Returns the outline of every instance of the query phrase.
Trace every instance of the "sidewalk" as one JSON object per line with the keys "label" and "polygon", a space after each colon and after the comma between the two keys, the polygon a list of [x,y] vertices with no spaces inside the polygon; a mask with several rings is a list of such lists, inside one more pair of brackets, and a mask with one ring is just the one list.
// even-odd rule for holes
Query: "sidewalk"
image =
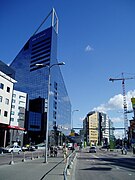
{"label": "sidewalk", "polygon": [[48,163],[44,163],[44,157],[35,159],[34,160],[30,160],[23,162],[17,163],[10,165],[6,165],[0,166],[0,179],[3,180],[27,180],[25,179],[34,180],[62,180],[64,179],[63,172],[66,165],[63,160],[63,156],[62,154],[58,154],[58,157],[48,157]]}

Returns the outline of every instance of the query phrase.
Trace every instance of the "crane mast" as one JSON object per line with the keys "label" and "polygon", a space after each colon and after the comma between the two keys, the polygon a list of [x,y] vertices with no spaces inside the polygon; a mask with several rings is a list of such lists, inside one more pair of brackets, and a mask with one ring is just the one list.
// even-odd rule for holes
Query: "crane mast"
{"label": "crane mast", "polygon": [[123,95],[123,101],[124,115],[124,133],[126,139],[127,137],[128,126],[128,122],[127,113],[128,113],[127,110],[126,96],[125,85],[125,80],[134,79],[133,77],[129,78],[124,78],[123,72],[122,74],[122,78],[110,78],[109,81],[113,81],[112,82],[120,80],[122,81],[122,85]]}
{"label": "crane mast", "polygon": [[124,78],[122,82],[123,96],[123,100],[124,114],[124,133],[125,137],[127,137],[128,125],[127,111],[127,107],[126,98],[125,83],[125,82]]}

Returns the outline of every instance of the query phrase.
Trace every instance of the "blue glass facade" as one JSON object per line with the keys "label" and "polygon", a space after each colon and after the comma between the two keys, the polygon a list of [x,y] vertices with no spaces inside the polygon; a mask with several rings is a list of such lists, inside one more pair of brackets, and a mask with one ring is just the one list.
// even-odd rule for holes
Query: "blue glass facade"
{"label": "blue glass facade", "polygon": [[[29,131],[37,131],[37,129],[31,129],[32,125],[34,125],[33,118],[36,126],[38,124],[40,132],[42,128],[41,125],[43,124],[39,122],[43,119],[43,113],[47,113],[48,90],[49,72],[49,67],[40,67],[35,64],[42,64],[50,66],[58,63],[57,58],[57,34],[54,28],[51,27],[31,37],[27,42],[11,64],[11,68],[15,71],[15,79],[18,81],[15,85],[15,89],[20,91],[27,92],[30,100],[38,98],[44,99],[44,105],[42,106],[44,110],[35,114],[31,112],[29,114],[28,123],[27,127]],[[49,130],[53,130],[54,122],[58,128],[58,130],[67,135],[69,134],[71,125],[71,105],[62,75],[59,66],[55,65],[50,68],[50,92],[49,115]],[[38,114],[41,113],[41,115]],[[32,117],[35,116],[35,118]]]}

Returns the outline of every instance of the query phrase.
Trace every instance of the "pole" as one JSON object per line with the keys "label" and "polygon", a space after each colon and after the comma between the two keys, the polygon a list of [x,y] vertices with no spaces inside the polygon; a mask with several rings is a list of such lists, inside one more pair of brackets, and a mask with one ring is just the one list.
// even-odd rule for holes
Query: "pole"
{"label": "pole", "polygon": [[46,138],[45,151],[45,156],[44,163],[47,163],[47,159],[48,149],[48,125],[49,121],[48,123],[49,119],[49,112],[50,98],[50,70],[51,66],[47,69],[49,69],[49,74],[48,87],[48,99],[47,112],[47,116],[46,129]]}
{"label": "pole", "polygon": [[46,128],[46,132],[45,137],[46,135],[45,149],[45,154],[44,163],[47,163],[47,159],[48,149],[48,126],[49,120],[50,116],[49,118],[49,113],[50,99],[50,95],[51,81],[51,76],[50,71],[53,66],[58,65],[65,65],[65,63],[64,62],[60,62],[60,63],[53,64],[50,66],[42,64],[36,64],[36,66],[40,67],[38,66],[43,67],[48,67],[49,72],[48,87],[48,102],[47,113]]}
{"label": "pole", "polygon": [[72,118],[71,116],[72,120],[71,125],[71,129],[73,129],[73,116],[74,112],[79,111],[78,109],[74,110],[72,112]]}
{"label": "pole", "polygon": [[7,130],[5,130],[4,137],[4,149],[6,145],[6,142]]}

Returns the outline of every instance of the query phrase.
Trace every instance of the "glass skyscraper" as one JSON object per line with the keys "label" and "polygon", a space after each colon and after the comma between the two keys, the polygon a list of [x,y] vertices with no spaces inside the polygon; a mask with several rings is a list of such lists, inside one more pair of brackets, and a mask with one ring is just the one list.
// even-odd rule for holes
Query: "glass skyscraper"
{"label": "glass skyscraper", "polygon": [[[29,112],[27,116],[26,125],[29,134],[29,138],[37,137],[41,136],[40,141],[44,139],[44,132],[46,128],[46,123],[48,100],[48,95],[49,67],[52,66],[50,69],[50,90],[49,113],[49,120],[48,124],[49,130],[49,134],[54,129],[54,125],[57,131],[64,133],[62,134],[68,135],[70,131],[71,123],[71,105],[70,101],[65,85],[61,72],[59,65],[51,66],[58,63],[57,58],[57,26],[56,22],[46,29],[40,32],[34,34],[27,42],[13,61],[10,66],[15,72],[15,79],[18,81],[15,85],[15,89],[20,91],[27,92],[29,99]],[[54,18],[55,14],[54,9],[51,14]],[[44,67],[38,66],[36,64],[44,64]]]}

